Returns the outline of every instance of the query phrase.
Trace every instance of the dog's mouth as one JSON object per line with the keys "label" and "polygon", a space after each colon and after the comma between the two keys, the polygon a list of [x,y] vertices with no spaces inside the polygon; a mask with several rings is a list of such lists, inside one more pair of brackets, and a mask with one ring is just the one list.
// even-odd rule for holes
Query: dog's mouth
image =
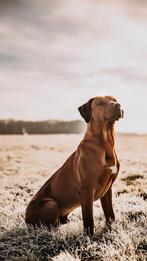
{"label": "dog's mouth", "polygon": [[108,121],[113,122],[113,121],[117,121],[122,118],[124,117],[124,110],[123,110],[120,108],[115,108],[115,111],[114,109],[111,117],[110,117]]}
{"label": "dog's mouth", "polygon": [[115,110],[114,116],[115,120],[118,120],[124,117],[124,110],[120,108],[116,109],[118,110]]}
{"label": "dog's mouth", "polygon": [[122,109],[120,104],[115,104],[114,106],[108,109],[106,113],[104,118],[105,118],[106,121],[111,122],[117,121],[122,118],[124,117],[124,110]]}

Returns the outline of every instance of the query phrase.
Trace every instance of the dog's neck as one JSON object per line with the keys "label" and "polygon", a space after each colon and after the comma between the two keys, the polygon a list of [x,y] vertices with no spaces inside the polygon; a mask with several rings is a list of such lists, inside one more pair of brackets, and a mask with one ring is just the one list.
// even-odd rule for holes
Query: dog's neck
{"label": "dog's neck", "polygon": [[109,143],[109,147],[111,146],[113,149],[115,145],[114,139],[114,122],[107,122],[103,123],[95,124],[95,122],[91,121],[87,124],[87,128],[84,139],[90,139],[92,141],[96,142],[100,145],[102,145],[107,148],[107,147]]}
{"label": "dog's neck", "polygon": [[114,134],[114,121],[113,123],[107,122],[108,123],[103,123],[96,125],[92,120],[91,122],[87,124],[87,129],[84,138],[84,140],[86,140],[90,142],[93,142],[98,145],[96,146],[100,146],[104,149],[105,153],[105,158],[107,166],[114,166],[116,163],[115,143]]}

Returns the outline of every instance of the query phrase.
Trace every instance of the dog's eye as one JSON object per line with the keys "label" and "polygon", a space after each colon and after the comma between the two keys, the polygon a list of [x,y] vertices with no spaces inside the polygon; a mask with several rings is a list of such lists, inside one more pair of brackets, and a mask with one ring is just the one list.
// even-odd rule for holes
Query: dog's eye
{"label": "dog's eye", "polygon": [[100,102],[96,105],[100,106],[104,106],[106,103],[103,101]]}

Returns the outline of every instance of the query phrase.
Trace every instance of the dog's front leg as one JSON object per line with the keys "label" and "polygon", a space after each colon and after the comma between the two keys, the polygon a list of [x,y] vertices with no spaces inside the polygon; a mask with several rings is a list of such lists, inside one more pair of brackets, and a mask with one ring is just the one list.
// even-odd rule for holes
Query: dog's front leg
{"label": "dog's front leg", "polygon": [[116,219],[115,218],[115,217],[113,209],[112,200],[112,189],[110,188],[104,196],[104,197],[101,198],[100,201],[101,199],[101,204],[105,215],[106,221],[109,224]]}
{"label": "dog's front leg", "polygon": [[83,219],[84,231],[85,231],[87,235],[92,236],[93,236],[94,232],[94,228],[93,215],[93,192],[92,190],[84,189],[83,191],[82,189],[81,196],[81,201],[82,213]]}

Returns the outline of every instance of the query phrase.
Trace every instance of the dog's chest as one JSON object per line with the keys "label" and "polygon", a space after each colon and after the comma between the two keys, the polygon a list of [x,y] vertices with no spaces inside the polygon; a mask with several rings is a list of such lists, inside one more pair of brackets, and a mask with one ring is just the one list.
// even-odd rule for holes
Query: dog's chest
{"label": "dog's chest", "polygon": [[112,174],[112,175],[116,175],[118,171],[117,165],[116,164],[110,167],[109,168]]}
{"label": "dog's chest", "polygon": [[94,196],[94,200],[96,200],[103,197],[107,192],[112,185],[116,177],[118,172],[118,168],[117,165],[115,165],[108,167],[104,167],[103,172],[102,170],[101,176],[100,174],[97,181],[97,185],[96,190]]}

